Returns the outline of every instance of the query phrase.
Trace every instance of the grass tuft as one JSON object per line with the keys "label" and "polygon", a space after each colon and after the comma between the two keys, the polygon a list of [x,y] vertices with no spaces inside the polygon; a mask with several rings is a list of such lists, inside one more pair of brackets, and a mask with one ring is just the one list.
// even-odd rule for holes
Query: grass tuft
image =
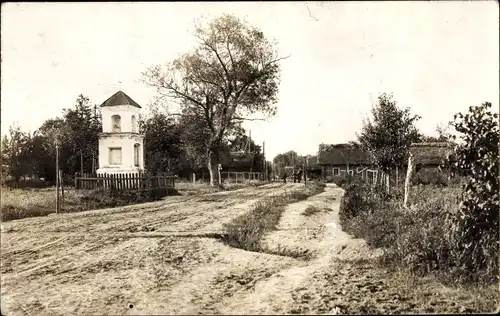
{"label": "grass tuft", "polygon": [[313,206],[308,206],[302,213],[302,215],[307,216],[311,216],[315,214],[323,212],[318,208]]}

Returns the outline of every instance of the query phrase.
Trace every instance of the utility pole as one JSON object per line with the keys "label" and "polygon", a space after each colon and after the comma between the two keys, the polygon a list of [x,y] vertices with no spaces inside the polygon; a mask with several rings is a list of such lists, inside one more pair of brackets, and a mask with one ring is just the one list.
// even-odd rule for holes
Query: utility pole
{"label": "utility pole", "polygon": [[308,158],[306,154],[305,158],[305,162],[304,166],[305,164],[304,173],[304,183],[306,186],[307,182],[307,178],[308,162]]}
{"label": "utility pole", "polygon": [[[96,169],[96,159],[95,154],[92,150],[92,174],[95,174]],[[97,115],[97,104],[94,104],[94,120],[93,124],[96,124],[96,127],[98,122]]]}
{"label": "utility pole", "polygon": [[265,181],[267,177],[267,171],[266,169],[267,165],[265,155],[265,141],[263,141],[262,151],[263,153],[263,180]]}
{"label": "utility pole", "polygon": [[247,149],[250,154],[251,150],[251,130],[249,130],[249,139],[247,145]]}
{"label": "utility pole", "polygon": [[59,213],[60,206],[59,195],[59,180],[60,182],[59,175],[59,141],[57,137],[56,138],[55,142],[56,150],[56,214]]}
{"label": "utility pole", "polygon": [[83,177],[84,169],[83,154],[83,152],[81,152],[80,155],[81,173]]}

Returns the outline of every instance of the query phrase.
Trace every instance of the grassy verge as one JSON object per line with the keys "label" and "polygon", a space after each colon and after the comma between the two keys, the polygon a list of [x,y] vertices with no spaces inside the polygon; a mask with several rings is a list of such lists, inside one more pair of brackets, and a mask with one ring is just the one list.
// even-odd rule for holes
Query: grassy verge
{"label": "grassy verge", "polygon": [[225,244],[238,248],[250,251],[269,253],[300,258],[308,257],[307,253],[290,249],[280,248],[277,250],[272,251],[264,247],[261,242],[265,234],[275,229],[287,205],[307,198],[313,195],[318,194],[324,191],[324,185],[318,183],[308,185],[298,190],[288,192],[283,195],[271,197],[260,202],[249,212],[238,217],[224,226],[226,233],[222,239]]}
{"label": "grassy verge", "polygon": [[[142,192],[131,191],[124,194],[119,194],[115,192],[103,190],[95,191],[76,191],[72,189],[65,189],[64,204],[61,197],[61,212],[65,213],[121,206],[131,204],[135,204],[157,200],[163,197],[168,193],[163,189],[158,189]],[[55,188],[35,189],[11,189],[3,187],[1,190],[1,221],[7,221],[31,217],[44,216],[55,212],[56,206],[56,195]],[[169,190],[168,195],[175,194],[176,192]]]}

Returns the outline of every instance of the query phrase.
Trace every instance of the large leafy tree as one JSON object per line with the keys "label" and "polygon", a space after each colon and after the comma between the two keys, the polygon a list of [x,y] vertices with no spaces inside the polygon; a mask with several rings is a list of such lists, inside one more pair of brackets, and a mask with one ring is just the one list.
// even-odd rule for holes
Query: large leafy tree
{"label": "large leafy tree", "polygon": [[392,95],[383,93],[378,98],[378,102],[372,109],[372,119],[367,119],[364,123],[361,131],[358,135],[358,140],[362,148],[370,153],[374,163],[384,172],[390,172],[391,169],[397,166],[401,166],[407,158],[409,148],[412,143],[420,141],[420,134],[415,124],[421,117],[417,115],[412,115],[409,108],[400,108],[393,99]]}
{"label": "large leafy tree", "polygon": [[274,43],[268,40],[260,30],[231,15],[224,15],[204,25],[197,25],[194,34],[199,44],[191,51],[174,60],[165,67],[155,66],[143,73],[143,81],[148,85],[155,88],[159,94],[176,102],[182,109],[180,115],[187,116],[187,121],[196,122],[197,130],[206,132],[204,143],[204,158],[210,173],[210,181],[213,186],[218,180],[217,166],[220,160],[220,151],[225,138],[236,123],[246,119],[255,119],[254,115],[258,113],[265,116],[275,115],[279,80],[279,59]]}

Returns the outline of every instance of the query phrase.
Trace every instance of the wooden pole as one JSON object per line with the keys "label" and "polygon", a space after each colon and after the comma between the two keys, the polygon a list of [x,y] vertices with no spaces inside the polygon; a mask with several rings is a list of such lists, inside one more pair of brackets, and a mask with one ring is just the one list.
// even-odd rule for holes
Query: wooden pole
{"label": "wooden pole", "polygon": [[59,178],[59,182],[61,189],[62,198],[61,203],[61,207],[64,208],[65,197],[64,188],[63,174],[62,170],[59,170],[59,174],[58,172]]}
{"label": "wooden pole", "polygon": [[307,176],[308,164],[307,157],[306,155],[305,160],[304,167],[305,165],[304,172],[304,183],[306,186],[307,182]]}
{"label": "wooden pole", "polygon": [[264,173],[263,180],[265,181],[267,176],[267,172],[266,172],[267,167],[265,155],[265,141],[263,141],[262,151],[263,159],[263,175]]}
{"label": "wooden pole", "polygon": [[83,176],[84,168],[83,157],[83,153],[81,153],[80,156],[81,160],[80,158],[81,162],[80,160],[81,166],[81,172]]}
{"label": "wooden pole", "polygon": [[249,130],[249,139],[247,149],[247,153],[251,152],[251,130]]}
{"label": "wooden pole", "polygon": [[60,206],[59,195],[59,147],[58,140],[56,140],[56,214],[59,213]]}
{"label": "wooden pole", "polygon": [[411,152],[409,155],[408,161],[407,172],[405,181],[404,196],[404,207],[408,207],[409,194],[411,178],[413,170],[413,156]]}

